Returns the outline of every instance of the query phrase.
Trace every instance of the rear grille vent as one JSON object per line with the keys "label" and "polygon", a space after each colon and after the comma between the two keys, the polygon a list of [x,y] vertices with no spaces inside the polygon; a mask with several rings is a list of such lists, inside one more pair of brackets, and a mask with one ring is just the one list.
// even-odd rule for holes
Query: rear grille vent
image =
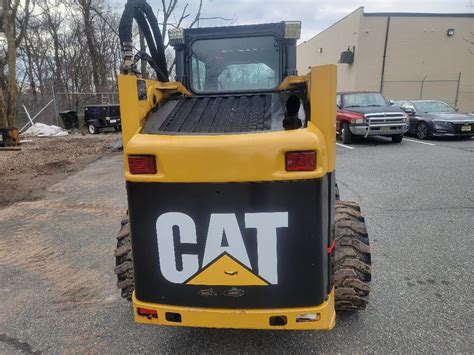
{"label": "rear grille vent", "polygon": [[226,96],[182,98],[159,127],[159,131],[166,132],[206,133],[249,132],[271,130],[271,115],[272,99],[271,94],[260,94],[258,95]]}

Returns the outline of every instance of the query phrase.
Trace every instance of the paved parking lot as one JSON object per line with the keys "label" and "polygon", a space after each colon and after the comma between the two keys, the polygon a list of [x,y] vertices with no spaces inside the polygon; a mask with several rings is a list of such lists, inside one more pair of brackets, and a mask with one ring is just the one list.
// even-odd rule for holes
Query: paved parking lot
{"label": "paved parking lot", "polygon": [[474,140],[418,141],[410,137],[398,145],[385,138],[374,138],[347,146],[338,146],[337,176],[342,199],[359,201],[367,218],[373,253],[373,279],[370,307],[360,314],[338,316],[336,329],[331,332],[283,332],[165,328],[134,325],[129,305],[119,297],[113,274],[115,233],[126,204],[120,156],[99,160],[80,172],[49,188],[47,197],[38,201],[18,203],[0,211],[0,353],[37,353],[86,352],[90,353],[169,352],[404,352],[473,352],[473,267],[472,263],[474,200]]}

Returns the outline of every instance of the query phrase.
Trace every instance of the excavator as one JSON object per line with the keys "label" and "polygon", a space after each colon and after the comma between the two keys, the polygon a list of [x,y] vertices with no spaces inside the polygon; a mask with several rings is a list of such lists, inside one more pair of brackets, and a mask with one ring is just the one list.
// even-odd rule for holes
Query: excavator
{"label": "excavator", "polygon": [[[123,297],[132,302],[135,321],[142,324],[192,327],[303,330],[330,330],[335,326],[336,312],[363,310],[368,304],[371,263],[369,241],[364,219],[357,203],[340,200],[336,182],[336,103],[336,67],[332,65],[313,67],[306,75],[298,75],[296,67],[296,47],[301,31],[301,22],[293,21],[252,25],[197,28],[171,28],[168,34],[169,43],[174,49],[174,66],[167,58],[161,32],[152,9],[145,0],[127,0],[119,29],[123,60],[118,81],[122,122],[122,137],[124,149],[124,171],[128,200],[128,211],[122,221],[115,252],[117,285]],[[148,43],[149,54],[134,50],[132,28],[135,20]],[[146,61],[156,74],[155,79],[145,79],[137,69],[140,61]]]}

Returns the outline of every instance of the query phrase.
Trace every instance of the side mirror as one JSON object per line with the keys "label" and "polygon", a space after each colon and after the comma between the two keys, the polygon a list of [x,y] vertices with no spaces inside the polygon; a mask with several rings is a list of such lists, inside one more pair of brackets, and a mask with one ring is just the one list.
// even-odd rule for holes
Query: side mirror
{"label": "side mirror", "polygon": [[458,107],[454,107],[454,109],[457,113],[459,110],[459,108]]}
{"label": "side mirror", "polygon": [[392,106],[394,105],[395,101],[393,100],[389,100],[389,105]]}
{"label": "side mirror", "polygon": [[416,113],[416,111],[414,109],[410,108],[402,108],[402,110],[410,116],[414,116]]}

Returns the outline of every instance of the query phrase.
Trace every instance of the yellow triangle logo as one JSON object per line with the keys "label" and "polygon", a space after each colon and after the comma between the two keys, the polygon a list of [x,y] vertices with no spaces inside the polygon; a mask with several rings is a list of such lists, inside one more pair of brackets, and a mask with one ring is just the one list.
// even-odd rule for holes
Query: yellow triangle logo
{"label": "yellow triangle logo", "polygon": [[190,279],[186,284],[191,285],[201,285],[224,286],[266,286],[270,284],[256,275],[248,268],[226,253],[224,253],[209,264],[197,274]]}

